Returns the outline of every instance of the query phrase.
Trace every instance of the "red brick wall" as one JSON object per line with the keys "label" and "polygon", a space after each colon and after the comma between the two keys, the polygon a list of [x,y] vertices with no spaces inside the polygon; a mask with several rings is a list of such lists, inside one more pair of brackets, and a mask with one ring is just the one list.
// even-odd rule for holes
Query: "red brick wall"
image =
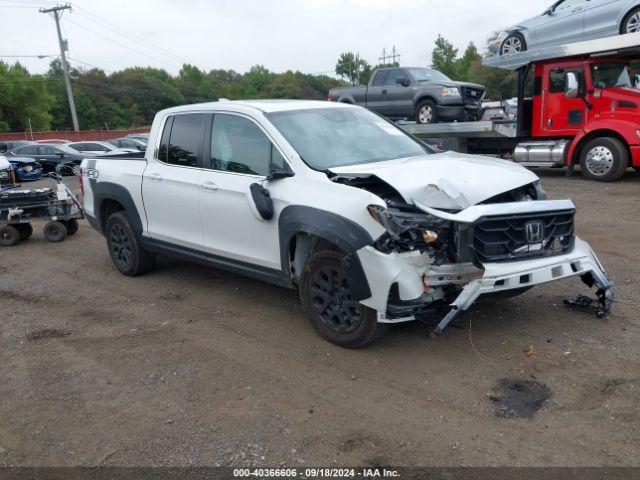
{"label": "red brick wall", "polygon": [[141,129],[118,130],[90,130],[77,132],[71,131],[32,132],[33,134],[28,132],[0,133],[0,141],[21,140],[41,140],[60,139],[72,141],[99,140],[106,140],[123,137],[132,133],[148,133],[150,128],[139,128]]}

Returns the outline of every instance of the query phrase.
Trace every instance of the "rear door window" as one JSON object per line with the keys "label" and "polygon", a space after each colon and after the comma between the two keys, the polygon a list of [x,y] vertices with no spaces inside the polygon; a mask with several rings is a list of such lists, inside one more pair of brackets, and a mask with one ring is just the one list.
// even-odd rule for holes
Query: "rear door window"
{"label": "rear door window", "polygon": [[389,76],[389,70],[383,70],[377,72],[373,82],[372,86],[383,86],[386,84],[388,76]]}
{"label": "rear door window", "polygon": [[[169,125],[170,131],[168,138],[166,157],[166,163],[177,166],[198,167],[202,156],[203,145],[205,132],[206,116],[203,114],[185,114],[174,116],[172,122],[167,122],[163,134],[163,140]],[[162,156],[162,151],[158,153]]]}

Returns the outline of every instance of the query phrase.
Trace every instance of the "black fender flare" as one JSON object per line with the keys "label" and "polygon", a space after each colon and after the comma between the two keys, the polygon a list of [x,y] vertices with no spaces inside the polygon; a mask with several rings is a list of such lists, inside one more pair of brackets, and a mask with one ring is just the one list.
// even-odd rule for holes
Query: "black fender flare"
{"label": "black fender flare", "polygon": [[361,249],[374,243],[374,239],[364,228],[352,221],[337,214],[307,206],[288,206],[281,212],[278,221],[281,264],[283,273],[290,274],[289,255],[291,243],[295,236],[302,233],[321,238],[335,245],[346,254],[342,261],[344,270],[355,301],[360,301],[371,297],[371,290],[357,253]]}
{"label": "black fender flare", "polygon": [[93,195],[93,204],[96,223],[103,234],[103,226],[107,218],[102,218],[103,212],[102,212],[105,202],[112,200],[117,202],[124,208],[131,223],[132,227],[138,238],[142,238],[143,228],[143,224],[137,208],[129,191],[124,187],[120,185],[108,182],[100,182],[91,178],[90,182]]}

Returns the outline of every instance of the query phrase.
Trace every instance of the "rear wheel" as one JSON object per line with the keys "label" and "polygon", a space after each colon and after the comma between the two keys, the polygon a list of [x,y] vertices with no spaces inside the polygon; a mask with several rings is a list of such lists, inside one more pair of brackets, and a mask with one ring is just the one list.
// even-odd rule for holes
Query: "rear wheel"
{"label": "rear wheel", "polygon": [[437,108],[435,102],[431,100],[425,100],[418,105],[416,109],[415,118],[418,124],[430,124],[438,122],[438,117]]}
{"label": "rear wheel", "polygon": [[76,219],[72,219],[65,222],[64,222],[67,229],[68,235],[75,235],[79,229],[79,225],[77,220]]}
{"label": "rear wheel", "polygon": [[377,315],[375,311],[353,300],[350,287],[342,266],[341,260],[344,254],[334,251],[325,250],[317,253],[311,258],[302,273],[299,291],[304,311],[312,324],[322,337],[339,346],[353,349],[365,347],[381,337],[386,332],[386,325],[378,323]]}
{"label": "rear wheel", "polygon": [[61,242],[65,240],[67,236],[67,228],[62,222],[56,221],[46,223],[43,232],[45,239],[51,242],[56,243]]}
{"label": "rear wheel", "polygon": [[629,153],[625,145],[619,139],[608,137],[601,137],[589,141],[582,149],[580,155],[580,163],[582,172],[585,177],[595,181],[608,182],[619,179],[624,173],[628,167],[629,163]]}
{"label": "rear wheel", "polygon": [[3,246],[8,247],[16,245],[20,240],[20,234],[18,230],[14,227],[9,225],[2,225],[0,228],[0,245]]}
{"label": "rear wheel", "polygon": [[507,37],[502,43],[500,51],[501,55],[511,55],[523,52],[527,50],[526,42],[523,36],[519,33],[515,33]]}
{"label": "rear wheel", "polygon": [[20,236],[20,239],[24,241],[31,237],[33,233],[33,228],[31,224],[26,223],[22,223],[22,224],[15,225],[15,227],[18,231]]}
{"label": "rear wheel", "polygon": [[107,221],[105,229],[105,234],[110,255],[113,262],[117,269],[123,274],[127,276],[136,276],[146,273],[152,269],[155,264],[155,257],[149,252],[143,249],[135,233],[125,212],[120,211],[111,215]]}
{"label": "rear wheel", "polygon": [[637,7],[632,10],[627,15],[623,21],[621,29],[621,33],[623,34],[640,32],[640,7]]}

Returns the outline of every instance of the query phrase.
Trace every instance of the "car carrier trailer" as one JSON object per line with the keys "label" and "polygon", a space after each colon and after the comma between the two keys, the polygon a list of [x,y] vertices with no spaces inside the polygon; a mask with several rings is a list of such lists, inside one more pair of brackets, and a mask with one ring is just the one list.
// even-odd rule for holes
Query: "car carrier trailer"
{"label": "car carrier trailer", "polygon": [[516,121],[490,121],[421,125],[404,123],[399,126],[418,138],[442,144],[445,148],[467,153],[509,156],[516,162],[529,167],[567,167],[570,175],[576,165],[580,165],[584,175],[592,180],[611,181],[618,179],[630,166],[640,170],[640,91],[635,88],[639,77],[631,72],[635,62],[640,59],[640,34],[629,34],[530,51],[507,56],[498,56],[484,59],[485,66],[515,71],[517,80],[518,113]]}

